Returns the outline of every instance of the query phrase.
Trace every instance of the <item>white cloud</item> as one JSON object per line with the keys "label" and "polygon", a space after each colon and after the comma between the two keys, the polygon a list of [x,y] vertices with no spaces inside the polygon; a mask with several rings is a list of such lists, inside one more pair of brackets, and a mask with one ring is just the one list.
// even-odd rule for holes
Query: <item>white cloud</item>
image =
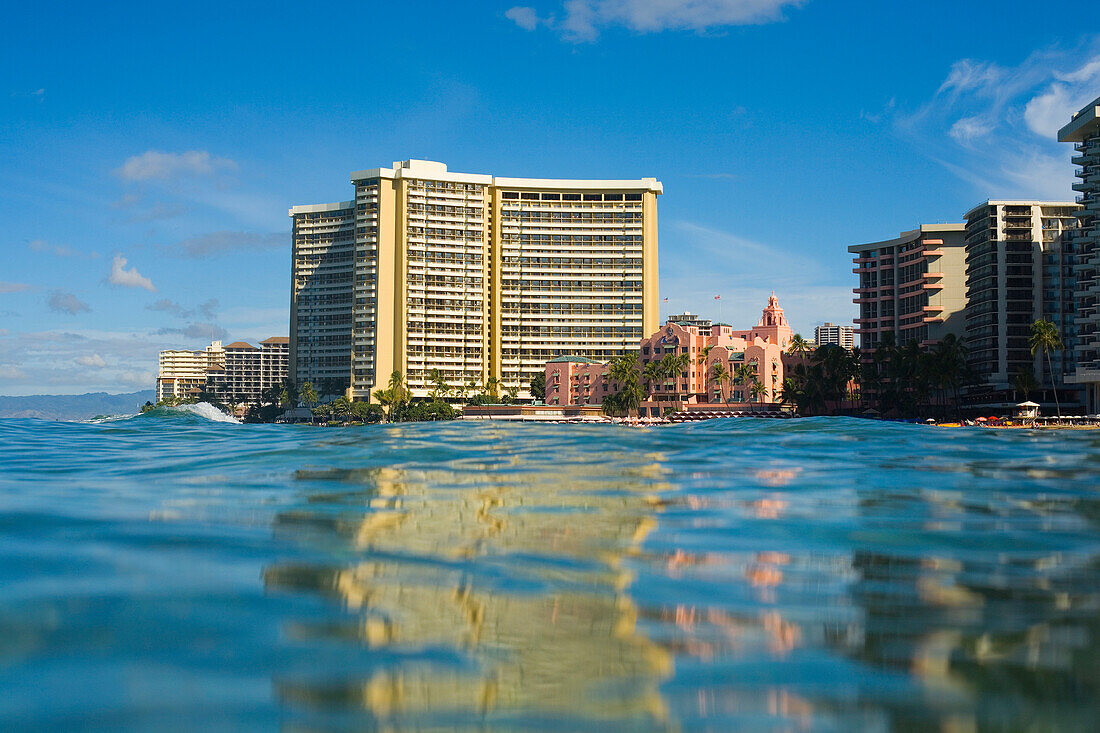
{"label": "white cloud", "polygon": [[[676,254],[662,258],[660,275],[661,297],[669,297],[669,303],[661,303],[662,316],[687,309],[713,319],[720,319],[743,329],[757,323],[773,288],[793,328],[805,334],[822,321],[849,323],[855,315],[850,283],[832,283],[832,273],[818,262],[780,247],[759,242],[708,226],[686,221],[672,221],[669,226],[666,249]],[[708,262],[709,266],[702,271],[696,266],[697,262]],[[760,287],[745,286],[744,283],[767,283]],[[714,295],[721,295],[721,301],[714,301]]]}
{"label": "white cloud", "polygon": [[22,292],[32,290],[33,286],[28,284],[22,283],[8,282],[0,281],[0,294],[4,294]]}
{"label": "white cloud", "polygon": [[74,361],[79,365],[92,368],[102,368],[106,366],[106,361],[98,354],[93,353],[89,355],[79,356]]}
{"label": "white cloud", "polygon": [[563,17],[560,23],[555,23],[553,15],[544,20],[537,15],[536,9],[524,6],[513,7],[504,14],[521,28],[532,31],[540,23],[554,27],[567,39],[575,42],[594,41],[603,28],[619,26],[638,33],[654,33],[669,30],[683,30],[704,31],[714,28],[767,23],[782,20],[783,9],[802,6],[807,0],[645,0],[566,0],[562,6]]}
{"label": "white cloud", "polygon": [[517,6],[509,9],[504,13],[505,17],[513,21],[516,25],[525,30],[531,31],[536,28],[540,20],[534,8],[521,6]]}
{"label": "white cloud", "polygon": [[99,257],[98,252],[85,252],[79,251],[65,245],[57,245],[41,239],[31,240],[28,246],[32,251],[39,252],[46,252],[51,253],[59,257],[72,258],[83,258],[94,259]]}
{"label": "white cloud", "polygon": [[152,389],[156,384],[157,376],[154,371],[142,370],[125,370],[114,373],[114,382],[119,385],[141,389]]}
{"label": "white cloud", "polygon": [[76,315],[83,312],[90,312],[91,308],[88,304],[81,301],[73,294],[59,291],[55,291],[49,296],[48,303],[50,309],[56,312],[67,313],[71,315]]}
{"label": "white cloud", "polygon": [[215,340],[222,339],[229,333],[223,328],[215,323],[201,322],[196,323],[191,323],[182,328],[162,328],[157,333],[162,335],[171,334],[178,334],[190,339],[202,339]]}
{"label": "white cloud", "polygon": [[0,365],[0,379],[20,380],[26,378],[26,373],[22,370],[14,366]]}
{"label": "white cloud", "polygon": [[1029,129],[1036,134],[1049,137],[1055,137],[1058,130],[1068,122],[1071,116],[1100,94],[1100,55],[1070,73],[1057,75],[1058,81],[1050,83],[1045,91],[1029,100],[1025,106],[1024,117]]}
{"label": "white cloud", "polygon": [[153,150],[149,150],[142,154],[130,157],[114,173],[124,181],[135,182],[154,180],[167,180],[183,176],[210,176],[221,170],[236,170],[237,164],[229,159],[212,156],[209,152],[196,150],[179,153],[172,153]]}
{"label": "white cloud", "polygon": [[[155,383],[155,373],[159,350],[184,346],[202,346],[200,339],[188,344],[180,344],[177,338],[170,338],[152,333],[74,329],[65,331],[19,332],[0,335],[0,355],[6,364],[17,365],[22,376],[0,373],[0,377],[12,380],[12,386],[5,385],[4,391],[10,394],[65,393],[80,393],[96,391],[115,392],[131,391],[129,387],[151,388]],[[74,369],[79,359],[105,354],[105,366],[88,368]]]}
{"label": "white cloud", "polygon": [[961,118],[955,122],[949,130],[949,135],[962,145],[970,147],[976,140],[985,136],[994,129],[995,123],[979,116]]}
{"label": "white cloud", "polygon": [[1057,129],[1067,124],[1073,114],[1100,93],[1100,38],[1074,49],[1051,48],[1034,52],[1017,66],[1008,67],[981,60],[961,59],[953,64],[934,96],[914,112],[894,114],[894,130],[919,148],[925,155],[974,187],[974,198],[1071,199],[1074,171],[1068,160],[1073,150],[1056,140]]}
{"label": "white cloud", "polygon": [[156,289],[149,278],[143,276],[138,272],[136,268],[126,269],[127,259],[120,255],[115,255],[113,259],[111,270],[107,279],[110,284],[127,287],[143,288],[152,292],[156,292]]}

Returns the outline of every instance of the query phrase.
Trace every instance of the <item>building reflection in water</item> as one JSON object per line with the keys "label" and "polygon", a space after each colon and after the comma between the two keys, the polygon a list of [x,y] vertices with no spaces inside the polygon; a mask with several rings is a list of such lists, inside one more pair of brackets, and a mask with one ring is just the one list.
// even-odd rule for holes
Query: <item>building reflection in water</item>
{"label": "building reflection in water", "polygon": [[301,472],[299,477],[310,493],[307,506],[278,515],[275,533],[325,557],[347,556],[347,562],[283,563],[265,569],[264,580],[268,590],[317,594],[342,605],[349,615],[343,623],[295,621],[284,630],[288,639],[306,643],[352,644],[377,652],[367,672],[351,678],[319,672],[277,681],[277,694],[292,707],[360,709],[379,721],[465,721],[518,716],[617,722],[657,730],[667,725],[667,712],[658,687],[672,672],[672,655],[637,632],[637,609],[629,594],[632,578],[624,563],[654,526],[657,504],[650,497],[661,488],[659,467],[601,475],[601,471],[534,472],[378,469]]}
{"label": "building reflection in water", "polygon": [[[898,536],[920,532],[947,532],[956,547],[952,553],[909,555],[902,551],[860,550],[853,554],[853,566],[860,578],[851,588],[851,598],[864,610],[860,635],[834,639],[845,651],[875,668],[900,672],[919,682],[915,694],[886,706],[894,725],[917,724],[960,730],[1005,729],[1094,730],[1100,715],[1100,596],[1098,556],[1046,550],[1060,530],[1080,531],[1088,515],[1095,526],[1100,502],[1092,501],[1091,510],[1078,499],[1045,503],[1025,502],[983,507],[950,492],[924,492],[924,516],[899,531]],[[999,525],[1006,538],[994,548],[965,541],[987,531],[992,521]],[[882,506],[868,506],[867,511],[881,517]]]}

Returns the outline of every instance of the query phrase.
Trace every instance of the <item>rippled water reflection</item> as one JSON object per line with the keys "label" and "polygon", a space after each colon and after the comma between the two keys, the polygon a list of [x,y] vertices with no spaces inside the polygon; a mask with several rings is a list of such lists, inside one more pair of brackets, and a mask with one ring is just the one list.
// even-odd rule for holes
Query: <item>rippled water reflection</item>
{"label": "rippled water reflection", "polygon": [[713,730],[1092,729],[1100,713],[1100,441],[1092,433],[950,430],[838,419],[788,421],[728,420],[644,430],[605,426],[430,424],[336,430],[215,424],[184,416],[86,425],[0,420],[0,720],[0,727],[395,729]]}

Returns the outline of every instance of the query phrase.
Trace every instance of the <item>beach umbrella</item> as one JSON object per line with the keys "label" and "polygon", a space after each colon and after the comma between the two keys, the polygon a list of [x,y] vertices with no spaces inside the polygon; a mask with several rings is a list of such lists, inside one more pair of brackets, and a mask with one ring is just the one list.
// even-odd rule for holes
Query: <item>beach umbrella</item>
{"label": "beach umbrella", "polygon": [[979,417],[975,419],[975,422],[986,422],[987,420],[987,418],[983,417]]}
{"label": "beach umbrella", "polygon": [[935,419],[931,418],[929,418],[924,421],[924,422],[929,424],[933,424],[936,422]]}

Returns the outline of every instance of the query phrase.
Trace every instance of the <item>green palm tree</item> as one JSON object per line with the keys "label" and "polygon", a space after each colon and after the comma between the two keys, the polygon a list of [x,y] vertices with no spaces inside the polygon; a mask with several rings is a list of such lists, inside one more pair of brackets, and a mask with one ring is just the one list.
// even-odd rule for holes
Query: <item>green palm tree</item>
{"label": "green palm tree", "polygon": [[1064,349],[1064,345],[1055,324],[1048,320],[1041,319],[1034,322],[1031,327],[1031,334],[1028,343],[1033,357],[1041,351],[1046,355],[1048,370],[1056,404],[1056,413],[1060,420],[1060,404],[1058,398],[1054,372],[1051,365],[1050,352]]}
{"label": "green palm tree", "polygon": [[437,368],[433,368],[429,375],[429,381],[432,387],[429,396],[432,402],[437,401],[447,396],[452,391],[447,383],[441,370]]}
{"label": "green palm tree", "polygon": [[1014,389],[1023,394],[1023,400],[1027,401],[1031,392],[1040,389],[1040,385],[1032,370],[1020,367],[1013,378],[1013,385]]}
{"label": "green palm tree", "polygon": [[494,376],[490,376],[485,382],[484,389],[485,393],[495,402],[499,402],[499,394],[500,380]]}
{"label": "green palm tree", "polygon": [[371,395],[385,408],[387,419],[390,415],[394,407],[400,404],[407,402],[409,398],[409,391],[405,384],[403,374],[399,371],[395,371],[391,374],[387,388],[375,390]]}
{"label": "green palm tree", "polygon": [[614,383],[616,391],[603,400],[603,411],[607,414],[615,414],[621,411],[628,414],[637,410],[645,394],[641,382],[641,374],[638,367],[638,355],[634,353],[628,353],[612,361],[608,368],[608,379]]}
{"label": "green palm tree", "polygon": [[351,407],[351,401],[345,396],[341,396],[333,401],[330,406],[332,415],[346,420],[350,413]]}
{"label": "green palm tree", "polygon": [[767,388],[760,382],[758,378],[754,377],[753,378],[749,388],[750,396],[754,402],[761,402],[761,397],[767,393]]}
{"label": "green palm tree", "polygon": [[712,365],[708,373],[708,402],[709,400],[709,381],[713,381],[717,384],[723,399],[723,403],[725,403],[726,392],[723,386],[730,378],[730,374],[723,362],[719,361]]}
{"label": "green palm tree", "polygon": [[803,357],[810,351],[810,345],[808,341],[801,336],[801,334],[795,333],[792,337],[787,348],[787,353]]}

